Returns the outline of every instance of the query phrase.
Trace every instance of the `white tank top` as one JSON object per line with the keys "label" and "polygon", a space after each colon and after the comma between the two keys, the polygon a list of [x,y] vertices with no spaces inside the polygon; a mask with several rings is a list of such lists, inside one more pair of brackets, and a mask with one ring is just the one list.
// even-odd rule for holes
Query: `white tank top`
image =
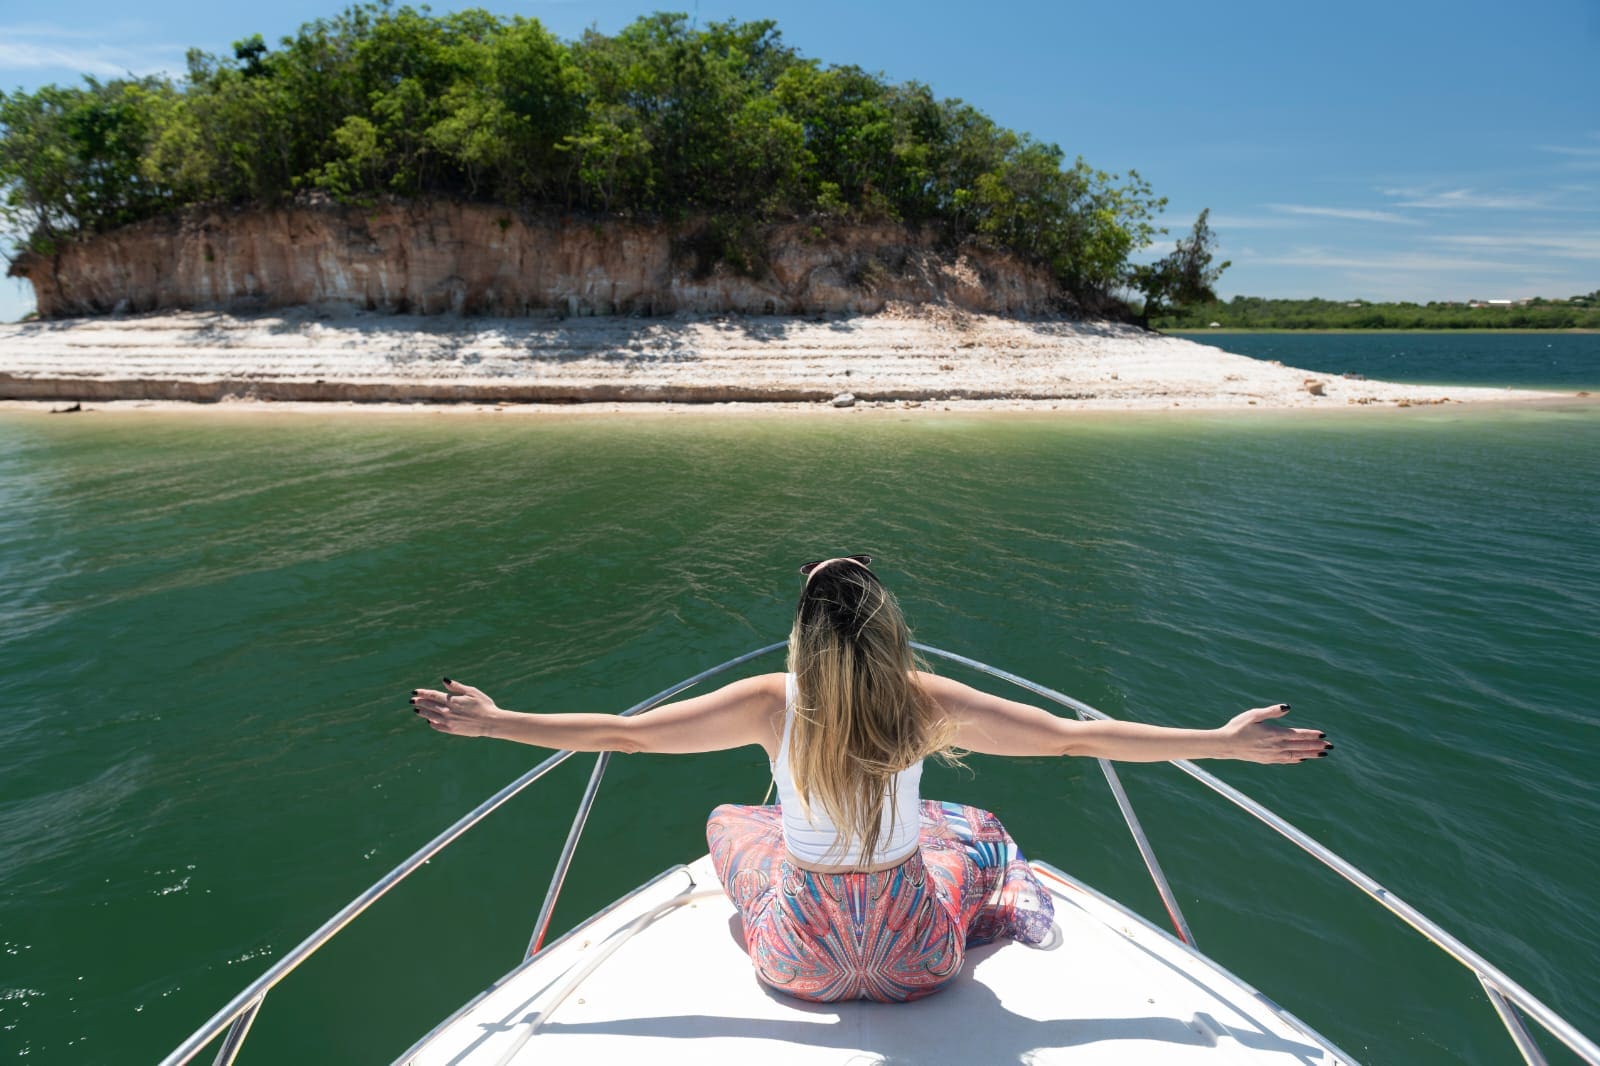
{"label": "white tank top", "polygon": [[874,855],[862,861],[860,841],[852,836],[841,849],[839,845],[841,834],[820,804],[811,804],[808,819],[796,791],[789,760],[789,744],[797,697],[797,677],[787,674],[785,719],[780,747],[772,771],[781,812],[783,833],[787,850],[797,858],[816,865],[846,865],[881,866],[905,860],[916,850],[920,837],[920,793],[921,761],[896,774],[891,783],[894,802],[885,802]]}

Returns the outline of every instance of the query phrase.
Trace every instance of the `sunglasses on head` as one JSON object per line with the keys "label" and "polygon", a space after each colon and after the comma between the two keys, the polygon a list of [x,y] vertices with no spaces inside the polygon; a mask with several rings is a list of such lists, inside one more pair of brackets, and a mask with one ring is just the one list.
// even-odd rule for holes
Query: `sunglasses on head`
{"label": "sunglasses on head", "polygon": [[[816,568],[829,560],[824,559],[805,563],[799,567],[799,572],[804,576],[808,577]],[[871,555],[863,554],[841,557],[855,562],[865,569],[869,568],[872,561]]]}

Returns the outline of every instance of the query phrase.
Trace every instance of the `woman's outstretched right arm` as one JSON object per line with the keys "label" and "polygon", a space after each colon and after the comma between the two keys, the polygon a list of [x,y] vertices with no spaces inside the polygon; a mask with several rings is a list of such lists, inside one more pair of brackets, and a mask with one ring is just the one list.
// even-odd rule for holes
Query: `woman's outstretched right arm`
{"label": "woman's outstretched right arm", "polygon": [[444,690],[415,690],[410,700],[414,708],[435,730],[455,735],[494,737],[547,748],[592,751],[684,753],[720,750],[754,744],[767,745],[771,738],[774,711],[781,712],[784,698],[784,674],[768,674],[739,680],[704,695],[659,706],[648,712],[626,718],[612,714],[580,713],[522,713],[501,708],[481,690],[446,678]]}

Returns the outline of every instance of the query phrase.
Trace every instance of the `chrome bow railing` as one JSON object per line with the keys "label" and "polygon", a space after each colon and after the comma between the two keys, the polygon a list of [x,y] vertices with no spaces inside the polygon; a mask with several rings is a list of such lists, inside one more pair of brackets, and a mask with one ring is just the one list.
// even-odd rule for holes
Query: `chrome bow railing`
{"label": "chrome bow railing", "polygon": [[[1527,1065],[1548,1066],[1523,1017],[1530,1017],[1590,1066],[1600,1066],[1600,1048],[1528,991],[1436,923],[1362,871],[1256,801],[1189,762],[1178,759],[1171,764],[1253,816],[1340,875],[1474,973]],[[163,1066],[179,1066],[190,1061],[219,1036],[223,1036],[213,1066],[231,1066],[268,992],[372,904],[473,826],[575,753],[560,750],[485,800],[363,892],[261,975],[161,1061]],[[611,755],[605,751],[598,756],[536,920],[527,953],[531,957],[542,948],[555,905]],[[1110,760],[1098,761],[1179,937],[1193,948],[1194,937]],[[922,644],[913,645],[919,652],[963,666],[1014,685],[1076,713],[1082,719],[1109,720],[1109,716],[1076,699],[980,661]],[[699,683],[786,646],[781,640],[746,653],[672,685],[622,712],[622,717],[643,713]]]}

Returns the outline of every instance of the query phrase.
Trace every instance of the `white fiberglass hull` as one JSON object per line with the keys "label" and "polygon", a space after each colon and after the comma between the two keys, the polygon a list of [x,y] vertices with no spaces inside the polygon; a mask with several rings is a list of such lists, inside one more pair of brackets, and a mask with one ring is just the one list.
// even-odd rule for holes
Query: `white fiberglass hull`
{"label": "white fiberglass hull", "polygon": [[960,978],[930,998],[907,1004],[809,1004],[766,989],[757,980],[741,943],[735,910],[716,881],[708,856],[670,871],[598,914],[506,976],[398,1059],[408,1066],[591,1063],[761,1063],[765,1066],[895,1063],[1162,1064],[1215,1063],[1350,1064],[1346,1055],[1242,981],[1168,934],[1045,863],[1033,864],[1055,901],[1057,929],[1039,949],[1010,942],[972,950]]}

